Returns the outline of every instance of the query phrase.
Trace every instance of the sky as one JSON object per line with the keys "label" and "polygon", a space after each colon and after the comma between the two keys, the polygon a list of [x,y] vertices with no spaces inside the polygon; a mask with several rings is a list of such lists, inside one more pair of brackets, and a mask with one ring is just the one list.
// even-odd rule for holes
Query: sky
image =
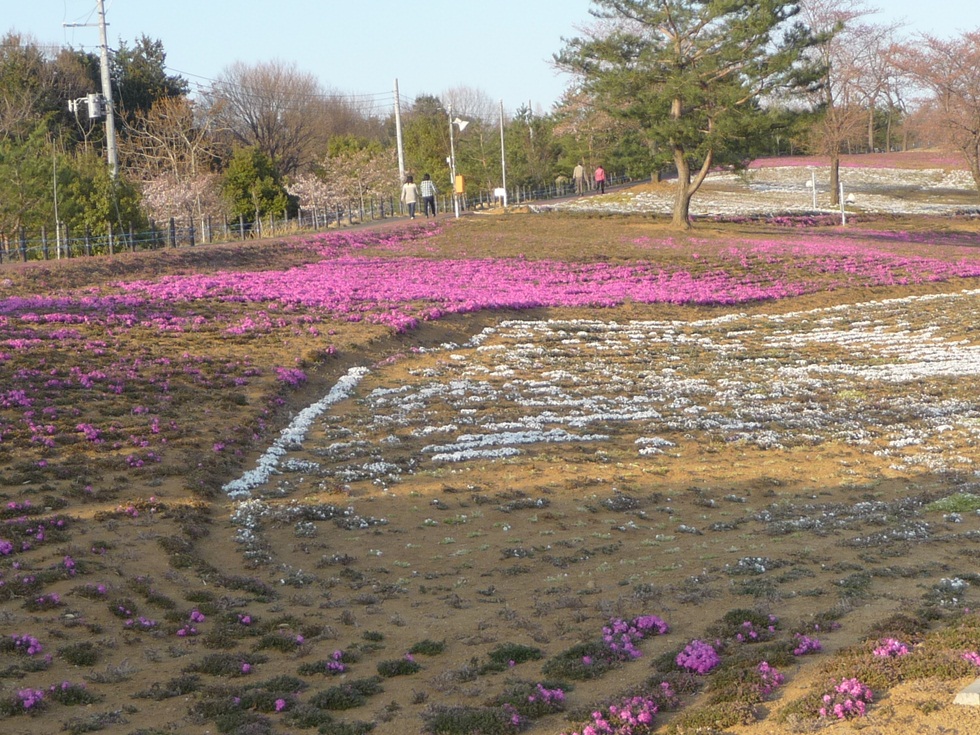
{"label": "sky", "polygon": [[[131,45],[142,35],[162,41],[169,71],[190,81],[192,91],[207,86],[235,61],[251,64],[276,60],[295,64],[299,71],[313,74],[327,91],[348,95],[383,116],[393,108],[395,79],[404,104],[423,94],[440,95],[459,86],[482,92],[495,104],[502,102],[508,116],[525,104],[538,114],[549,112],[571,80],[555,70],[552,56],[594,19],[589,14],[590,0],[280,0],[276,2],[222,2],[215,0],[105,0],[109,48],[117,47],[120,39]],[[32,36],[40,44],[62,45],[97,52],[99,43],[97,0],[0,0],[0,34],[15,31]],[[905,22],[905,34],[928,33],[942,38],[980,29],[980,3],[975,0],[881,0],[864,4],[880,11],[867,19],[877,23]],[[69,28],[64,24],[94,24]]]}

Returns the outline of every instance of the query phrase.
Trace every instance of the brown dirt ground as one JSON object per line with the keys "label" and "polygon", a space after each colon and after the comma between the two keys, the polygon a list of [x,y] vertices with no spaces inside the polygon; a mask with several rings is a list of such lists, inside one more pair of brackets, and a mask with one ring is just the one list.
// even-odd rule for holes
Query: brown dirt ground
{"label": "brown dirt ground", "polygon": [[[207,653],[203,639],[124,631],[102,603],[71,594],[81,581],[105,580],[137,601],[130,582],[146,577],[159,598],[175,599],[185,611],[193,592],[219,612],[244,611],[287,632],[313,631],[307,643],[288,656],[267,650],[271,662],[257,665],[260,678],[295,673],[298,666],[365,642],[364,632],[382,632],[381,648],[353,666],[349,678],[370,676],[377,660],[397,658],[422,639],[446,640],[446,653],[423,662],[422,673],[384,680],[384,692],[362,707],[339,714],[346,721],[376,721],[378,735],[420,731],[419,713],[431,703],[481,704],[511,676],[508,671],[467,681],[457,674],[471,662],[506,641],[540,646],[549,656],[596,635],[611,615],[659,614],[671,623],[672,634],[643,643],[644,657],[572,692],[573,707],[586,708],[643,684],[657,655],[695,637],[729,609],[751,607],[770,611],[789,624],[840,605],[839,579],[870,564],[866,555],[839,545],[840,534],[769,537],[750,519],[729,530],[702,535],[669,533],[673,518],[701,520],[747,517],[775,502],[855,502],[949,493],[950,477],[897,477],[881,467],[861,466],[859,483],[841,473],[842,463],[860,459],[844,445],[768,453],[731,445],[691,452],[662,472],[639,462],[597,462],[594,454],[574,447],[530,452],[519,461],[471,464],[456,471],[419,473],[384,491],[366,484],[290,490],[288,498],[349,505],[360,515],[386,519],[385,525],[351,532],[325,527],[311,538],[297,537],[292,524],[268,525],[262,533],[272,561],[259,567],[246,562],[229,518],[233,506],[219,496],[204,502],[189,492],[179,469],[150,483],[121,479],[111,500],[73,506],[64,511],[79,521],[67,541],[31,562],[40,567],[66,552],[86,561],[93,573],[49,586],[71,602],[56,612],[28,613],[18,599],[0,604],[0,633],[36,630],[51,652],[74,641],[91,640],[102,654],[96,667],[71,667],[58,656],[43,674],[0,679],[2,694],[29,684],[86,678],[106,700],[78,710],[56,706],[37,717],[7,718],[0,726],[8,734],[61,732],[69,720],[106,712],[107,733],[172,732],[194,735],[216,732],[214,724],[188,716],[197,692],[160,700],[133,696],[169,681]],[[915,574],[876,577],[867,593],[846,602],[841,629],[823,638],[826,654],[802,659],[758,723],[724,730],[742,735],[806,731],[775,724],[780,706],[807,691],[822,676],[821,661],[862,640],[875,622],[916,607],[929,581],[974,570],[978,548],[933,544],[901,547],[875,562],[882,568],[915,568]],[[951,705],[952,696],[973,677],[950,681],[918,681],[892,689],[864,720],[829,725],[830,731],[898,735],[980,733],[980,710]],[[352,364],[375,364],[415,347],[461,341],[513,314],[494,313],[447,319],[402,337],[338,328],[339,356],[324,364],[305,388],[288,399],[294,411],[316,399]],[[801,573],[772,592],[746,595],[722,570],[746,555],[779,558]],[[830,293],[753,309],[796,309],[980,285],[960,282],[947,286]],[[602,312],[603,319],[693,319],[720,310],[630,306]],[[623,241],[634,231],[655,233],[660,225],[636,221],[617,226],[600,217],[574,226],[583,242],[614,233]],[[257,578],[275,586],[279,598],[266,601],[214,581],[236,575]],[[187,567],[162,551],[162,540],[189,537],[194,546]],[[186,406],[204,441],[221,430],[203,406]],[[385,380],[410,379],[406,369],[436,358],[424,356],[394,362],[383,369]],[[556,234],[575,240],[557,219],[552,230],[531,222],[524,234],[556,243]],[[254,351],[256,361],[274,364],[283,351],[303,349],[299,344],[279,344]],[[637,499],[642,516],[628,515],[605,504],[623,493]],[[537,735],[571,729],[576,723],[552,716],[529,731]],[[316,578],[302,587],[280,581],[279,569],[305,570]],[[37,485],[2,488],[9,500],[49,492]],[[508,502],[529,498],[549,501],[542,509],[509,510]],[[455,228],[442,242],[448,251],[473,236]],[[145,509],[136,519],[113,512],[127,500]],[[540,310],[520,318],[578,317],[571,311]],[[520,665],[520,679],[540,679],[540,662]],[[504,232],[493,252],[506,256],[516,247]],[[642,534],[617,531],[628,518],[639,519]],[[956,531],[980,530],[980,517],[969,516]],[[976,224],[946,223],[942,227],[976,234]],[[335,414],[359,410],[353,399],[333,409]],[[725,236],[721,228],[699,230],[698,238]],[[147,611],[163,619],[167,609],[146,603]],[[745,498],[738,506],[724,504],[726,495]],[[517,547],[534,552],[517,558],[507,552]],[[146,501],[152,495],[163,508],[156,513]],[[340,565],[330,560],[343,554],[354,558]],[[204,674],[207,684],[228,683]],[[604,257],[600,250],[574,257]],[[304,732],[275,725],[274,732]],[[479,224],[481,236],[496,225]],[[324,677],[314,687],[338,683]],[[219,420],[239,421],[232,411]],[[941,513],[927,519],[941,525]]]}

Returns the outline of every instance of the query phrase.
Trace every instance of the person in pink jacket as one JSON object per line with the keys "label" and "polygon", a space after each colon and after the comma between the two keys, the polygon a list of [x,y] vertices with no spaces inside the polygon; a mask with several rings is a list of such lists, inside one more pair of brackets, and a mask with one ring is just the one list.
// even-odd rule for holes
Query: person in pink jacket
{"label": "person in pink jacket", "polygon": [[596,168],[594,175],[594,178],[596,189],[600,191],[600,193],[604,193],[606,176],[605,172],[601,165]]}

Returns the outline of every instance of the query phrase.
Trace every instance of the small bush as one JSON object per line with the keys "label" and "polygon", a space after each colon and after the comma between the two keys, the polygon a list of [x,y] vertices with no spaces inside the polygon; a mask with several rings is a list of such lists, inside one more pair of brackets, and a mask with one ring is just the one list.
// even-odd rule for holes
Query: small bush
{"label": "small bush", "polygon": [[235,654],[219,653],[206,655],[201,661],[193,663],[185,667],[184,671],[204,674],[221,677],[234,677],[248,675],[255,665],[266,662],[268,658],[262,655],[248,654]]}
{"label": "small bush", "polygon": [[499,695],[492,700],[491,705],[506,707],[509,711],[517,713],[523,720],[534,720],[564,710],[567,685],[557,682],[548,682],[536,683],[519,681],[511,684]]}
{"label": "small bush", "polygon": [[433,656],[438,655],[444,652],[446,647],[446,641],[433,641],[429,639],[425,639],[415,644],[409,649],[409,653],[413,655],[420,655]]}
{"label": "small bush", "polygon": [[58,649],[58,654],[65,662],[74,666],[80,666],[89,667],[94,665],[99,661],[101,654],[99,649],[92,642],[79,642]]}
{"label": "small bush", "polygon": [[472,735],[476,733],[483,735],[503,735],[514,732],[515,728],[510,714],[501,707],[445,706],[434,706],[422,713],[423,725],[423,732],[433,735]]}
{"label": "small bush", "polygon": [[312,706],[322,709],[331,710],[342,710],[356,708],[366,703],[367,697],[383,692],[379,676],[370,678],[357,680],[329,688],[312,696],[309,701]]}
{"label": "small bush", "polygon": [[382,661],[377,664],[377,670],[379,675],[386,678],[414,674],[421,670],[421,665],[409,657],[404,657],[406,658]]}
{"label": "small bush", "polygon": [[151,685],[149,689],[143,690],[135,694],[136,697],[159,701],[195,692],[201,688],[201,680],[199,676],[191,674],[185,674],[174,678],[163,684],[155,683]]}
{"label": "small bush", "polygon": [[89,705],[101,701],[103,697],[88,690],[81,684],[74,684],[66,681],[60,684],[50,687],[48,691],[48,695],[50,699],[63,705]]}
{"label": "small bush", "polygon": [[539,660],[544,656],[539,648],[518,644],[503,644],[493,649],[487,654],[490,662],[481,666],[481,673],[489,673],[499,671],[503,671],[512,666],[530,661]]}
{"label": "small bush", "polygon": [[599,678],[619,664],[611,656],[608,648],[601,640],[596,642],[579,644],[570,648],[544,663],[542,671],[546,676],[556,679],[579,681]]}

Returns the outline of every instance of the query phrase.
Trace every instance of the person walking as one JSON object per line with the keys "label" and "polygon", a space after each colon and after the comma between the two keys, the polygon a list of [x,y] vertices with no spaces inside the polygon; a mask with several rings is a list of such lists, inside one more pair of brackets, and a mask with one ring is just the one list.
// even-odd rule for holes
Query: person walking
{"label": "person walking", "polygon": [[574,168],[573,173],[573,179],[577,196],[578,195],[582,195],[586,189],[585,174],[584,167],[580,161]]}
{"label": "person walking", "polygon": [[407,206],[409,215],[411,219],[415,219],[415,213],[419,195],[419,188],[414,182],[413,176],[409,175],[402,187],[401,192],[401,202]]}
{"label": "person walking", "polygon": [[423,200],[424,212],[427,219],[431,208],[432,216],[436,217],[436,204],[435,199],[437,192],[435,185],[428,173],[425,173],[419,186],[419,190]]}
{"label": "person walking", "polygon": [[605,187],[606,173],[600,164],[595,171],[594,177],[596,189],[604,194]]}

